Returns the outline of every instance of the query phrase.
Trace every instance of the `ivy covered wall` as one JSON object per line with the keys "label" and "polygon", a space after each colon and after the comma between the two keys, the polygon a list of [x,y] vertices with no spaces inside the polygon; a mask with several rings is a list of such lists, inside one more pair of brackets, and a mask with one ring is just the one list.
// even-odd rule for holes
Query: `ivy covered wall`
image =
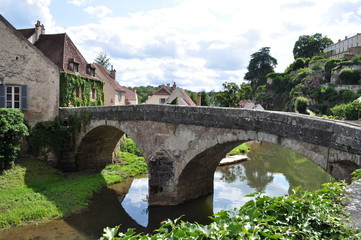
{"label": "ivy covered wall", "polygon": [[[104,105],[104,94],[103,90],[104,82],[94,80],[89,78],[85,78],[79,75],[69,73],[65,72],[60,72],[60,107],[67,107],[74,106],[72,107],[87,106],[99,106]],[[91,99],[91,93],[92,89],[96,89],[96,99]],[[79,86],[81,89],[81,98],[76,96],[77,89]]]}

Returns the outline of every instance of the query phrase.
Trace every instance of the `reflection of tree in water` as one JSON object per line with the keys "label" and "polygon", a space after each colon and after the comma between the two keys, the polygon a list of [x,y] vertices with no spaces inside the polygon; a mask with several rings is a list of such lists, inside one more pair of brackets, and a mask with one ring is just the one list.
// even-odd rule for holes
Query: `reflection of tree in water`
{"label": "reflection of tree in water", "polygon": [[[248,145],[251,147],[251,152],[247,155],[250,157],[251,161],[244,163],[246,175],[250,182],[251,182],[246,172],[251,172],[250,175],[254,175],[254,172],[261,172],[260,177],[265,178],[264,183],[267,185],[266,181],[269,179],[265,176],[267,172],[274,173],[282,173],[285,177],[290,185],[289,192],[293,189],[299,186],[304,190],[315,190],[320,188],[322,183],[328,182],[332,181],[332,177],[322,169],[310,160],[300,154],[281,146],[273,144],[253,142]],[[261,181],[257,177],[257,181]]]}
{"label": "reflection of tree in water", "polygon": [[245,173],[244,166],[240,164],[235,164],[237,165],[234,165],[222,167],[217,168],[217,171],[221,173],[222,173],[222,175],[221,180],[225,182],[230,183],[234,182],[238,179],[240,182],[245,181],[246,177],[245,178]]}
{"label": "reflection of tree in water", "polygon": [[304,190],[315,190],[320,188],[322,183],[328,182],[332,181],[332,177],[322,169],[311,161],[300,154],[278,145],[267,143],[252,142],[247,144],[252,148],[248,155],[251,160],[236,165],[218,168],[217,171],[221,172],[222,174],[221,180],[230,183],[237,181],[243,181],[247,180],[247,185],[253,188],[257,191],[264,192],[268,184],[272,182],[274,179],[273,173],[280,173],[284,175],[290,186],[288,192],[291,194],[293,189],[299,186]]}

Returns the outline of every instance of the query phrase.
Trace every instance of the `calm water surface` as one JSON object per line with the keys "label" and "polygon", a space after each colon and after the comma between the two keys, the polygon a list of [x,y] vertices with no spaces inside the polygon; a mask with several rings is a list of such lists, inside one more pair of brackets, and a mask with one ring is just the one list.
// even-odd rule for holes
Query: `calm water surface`
{"label": "calm water surface", "polygon": [[250,199],[246,195],[257,191],[262,192],[269,196],[280,196],[292,193],[292,189],[299,186],[306,190],[315,190],[320,188],[322,183],[334,181],[329,175],[316,165],[306,158],[285,148],[273,144],[253,142],[249,144],[252,149],[248,156],[251,160],[235,165],[217,168],[214,177],[214,194],[191,201],[175,207],[148,207],[147,201],[148,187],[148,180],[146,176],[141,178],[131,179],[124,183],[111,186],[95,196],[88,209],[79,214],[73,215],[63,220],[56,220],[49,223],[29,226],[14,229],[0,233],[0,239],[49,240],[57,239],[61,240],[82,239],[98,239],[101,235],[103,228],[107,226],[113,227],[120,224],[122,232],[131,227],[140,232],[150,232],[154,229],[159,227],[159,223],[165,219],[169,218],[173,219],[184,214],[183,220],[194,221],[205,224],[210,223],[209,216],[222,210],[232,210],[241,206]]}

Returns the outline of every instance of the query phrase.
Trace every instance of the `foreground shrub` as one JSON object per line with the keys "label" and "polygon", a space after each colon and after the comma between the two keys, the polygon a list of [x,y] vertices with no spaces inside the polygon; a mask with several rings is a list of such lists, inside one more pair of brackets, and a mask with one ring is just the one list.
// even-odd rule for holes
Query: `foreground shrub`
{"label": "foreground shrub", "polygon": [[248,202],[238,210],[230,211],[221,211],[212,218],[213,222],[208,225],[203,225],[196,223],[185,222],[178,219],[174,220],[168,220],[158,229],[154,235],[149,235],[135,234],[134,230],[130,229],[125,233],[119,233],[117,238],[118,228],[106,228],[103,236],[100,240],[141,239],[361,239],[360,233],[355,229],[351,228],[346,225],[346,220],[340,216],[345,215],[342,204],[346,197],[345,192],[346,183],[332,183],[324,184],[322,189],[314,192],[297,192],[293,195],[280,197],[271,197],[254,194],[255,199]]}
{"label": "foreground shrub", "polygon": [[21,144],[24,137],[28,135],[28,129],[24,122],[24,116],[22,112],[18,109],[6,108],[0,108],[0,170],[6,169],[12,167],[13,164],[18,154],[21,149]]}
{"label": "foreground shrub", "polygon": [[124,137],[123,140],[122,144],[120,146],[120,151],[123,152],[127,152],[135,155],[141,157],[142,155],[142,154],[135,142],[130,138],[128,137]]}

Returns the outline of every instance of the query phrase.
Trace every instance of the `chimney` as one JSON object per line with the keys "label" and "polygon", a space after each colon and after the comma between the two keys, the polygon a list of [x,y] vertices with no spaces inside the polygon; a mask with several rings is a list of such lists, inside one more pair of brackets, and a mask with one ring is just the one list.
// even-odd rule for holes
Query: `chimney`
{"label": "chimney", "polygon": [[36,24],[35,25],[35,29],[36,41],[38,41],[41,35],[44,34],[45,34],[45,29],[43,24],[41,24],[39,20],[38,20]]}
{"label": "chimney", "polygon": [[197,98],[197,105],[200,106],[201,106],[201,93],[198,93]]}
{"label": "chimney", "polygon": [[110,74],[113,79],[116,80],[116,71],[117,70],[113,69],[113,65],[111,65],[111,67]]}

